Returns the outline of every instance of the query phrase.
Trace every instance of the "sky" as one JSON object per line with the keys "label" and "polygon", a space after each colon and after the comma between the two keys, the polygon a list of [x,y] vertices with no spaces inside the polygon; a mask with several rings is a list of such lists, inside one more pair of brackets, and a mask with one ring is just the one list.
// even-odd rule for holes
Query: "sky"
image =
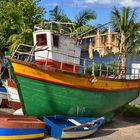
{"label": "sky", "polygon": [[49,10],[51,10],[57,5],[61,8],[66,15],[73,21],[74,21],[75,17],[75,15],[79,13],[81,11],[85,9],[91,9],[95,11],[96,15],[97,18],[89,23],[90,24],[94,25],[99,24],[103,24],[109,22],[111,16],[111,12],[114,6],[117,6],[115,7],[120,8],[124,6],[130,6],[132,8],[138,8],[137,11],[137,16],[138,14],[137,21],[140,22],[140,0],[40,0],[42,1],[38,4],[43,7],[44,7],[47,12],[45,16],[46,19],[49,19]]}

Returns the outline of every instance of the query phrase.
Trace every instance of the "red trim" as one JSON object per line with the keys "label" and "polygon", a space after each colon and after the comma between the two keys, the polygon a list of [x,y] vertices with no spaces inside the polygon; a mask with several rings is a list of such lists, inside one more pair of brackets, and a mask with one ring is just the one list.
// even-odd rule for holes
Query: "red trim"
{"label": "red trim", "polygon": [[26,75],[19,73],[16,72],[17,75],[32,79],[43,81],[43,82],[47,82],[55,84],[64,86],[68,86],[74,88],[84,89],[94,91],[92,90],[97,91],[105,92],[104,91],[114,92],[119,91],[123,91],[131,89],[135,89],[136,88],[131,88],[127,89],[129,88],[125,89],[122,89],[118,90],[120,89],[116,90],[103,89],[95,88],[86,87],[82,86],[72,85],[61,83],[56,82],[48,80],[47,80],[40,78],[35,77],[27,75]]}
{"label": "red trim", "polygon": [[2,101],[0,107],[8,107],[9,106],[9,102],[8,99],[2,99]]}
{"label": "red trim", "polygon": [[13,79],[10,80],[9,78],[7,81],[8,87],[16,88],[16,85]]}
{"label": "red trim", "polygon": [[36,59],[36,64],[41,65],[45,65],[46,63],[48,67],[53,67],[59,69],[60,69],[71,72],[79,72],[80,68],[80,66],[76,64],[73,63],[71,64],[64,62],[63,63],[50,59],[45,60],[47,59],[38,59],[37,61]]}
{"label": "red trim", "polygon": [[20,102],[13,101],[9,101],[9,105],[12,109],[16,110],[21,108],[21,106]]}

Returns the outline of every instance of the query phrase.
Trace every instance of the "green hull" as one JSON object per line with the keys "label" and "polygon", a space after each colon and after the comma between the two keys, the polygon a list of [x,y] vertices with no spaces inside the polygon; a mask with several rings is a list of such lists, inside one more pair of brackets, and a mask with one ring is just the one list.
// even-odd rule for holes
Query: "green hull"
{"label": "green hull", "polygon": [[30,78],[24,78],[26,77],[16,75],[17,80],[20,84],[19,88],[21,93],[20,96],[23,107],[23,110],[26,115],[38,116],[36,117],[40,118],[46,115],[61,114],[65,115],[78,116],[101,116],[106,114],[112,112],[123,105],[126,104],[136,98],[139,94],[139,89],[132,89],[120,91],[94,91],[86,90],[78,88],[74,88],[66,86],[59,85],[41,81],[32,79]]}

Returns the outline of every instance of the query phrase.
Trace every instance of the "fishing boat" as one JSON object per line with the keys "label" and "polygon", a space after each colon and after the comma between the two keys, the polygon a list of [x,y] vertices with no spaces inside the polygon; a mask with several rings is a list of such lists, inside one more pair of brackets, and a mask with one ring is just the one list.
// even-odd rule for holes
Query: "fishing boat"
{"label": "fishing boat", "polygon": [[0,114],[0,139],[3,140],[10,140],[15,139],[13,140],[26,139],[36,139],[43,138],[45,133],[45,124],[41,121],[36,118],[35,117],[14,115]]}
{"label": "fishing boat", "polygon": [[[95,67],[97,63],[93,60],[81,57],[82,48],[75,38],[72,38],[62,33],[60,33],[50,30],[46,30],[40,29],[34,31],[33,35],[34,41],[34,46],[27,45],[21,44],[14,50],[10,56],[6,55],[8,68],[10,72],[10,80],[14,78],[18,92],[24,114],[34,116],[41,118],[46,115],[50,115],[59,114],[67,116],[84,116],[93,117],[106,116],[106,118],[113,116],[115,110],[124,105],[130,102],[139,96],[140,90],[140,80],[139,73],[133,75],[130,73],[131,69],[126,70],[125,76],[117,75],[117,71],[116,67],[112,66],[110,67],[114,70],[109,70],[110,65],[106,64],[107,68],[102,68],[101,63],[99,67]],[[86,73],[86,69],[88,65],[92,66],[92,74]],[[96,47],[94,49],[103,53],[101,50]],[[88,47],[91,48],[89,51],[90,53],[92,49],[92,44]],[[97,39],[99,39],[97,34]]]}
{"label": "fishing boat", "polygon": [[94,134],[97,130],[103,123],[104,121],[104,117],[98,118],[80,117],[68,117],[60,115],[55,115],[53,116],[46,116],[45,115],[44,120],[46,127],[46,129],[48,133],[51,137],[56,137],[54,138],[60,139],[81,138]]}

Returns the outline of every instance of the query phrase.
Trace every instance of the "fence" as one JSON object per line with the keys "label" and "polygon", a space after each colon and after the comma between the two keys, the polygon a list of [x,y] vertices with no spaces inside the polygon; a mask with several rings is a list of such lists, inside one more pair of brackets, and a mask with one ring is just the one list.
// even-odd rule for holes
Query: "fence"
{"label": "fence", "polygon": [[[140,79],[140,69],[129,68],[127,67],[125,71],[126,71],[125,74],[123,74],[121,73],[121,69],[119,64],[111,64],[99,63],[95,63],[94,60],[87,59],[85,58],[81,58],[74,56],[68,55],[63,53],[59,53],[51,50],[47,50],[47,53],[45,59],[44,57],[35,55],[35,52],[38,51],[44,51],[42,50],[37,50],[33,49],[36,47],[22,44],[16,48],[13,52],[11,57],[14,59],[25,61],[32,63],[36,63],[35,58],[38,57],[39,57],[44,60],[44,62],[42,66],[47,67],[49,66],[48,61],[48,57],[50,52],[51,53],[54,55],[58,54],[62,57],[60,58],[62,59],[58,60],[60,64],[58,68],[57,66],[58,69],[63,70],[62,67],[63,69],[64,62],[72,66],[73,68],[72,72],[87,75],[93,75],[102,77],[106,78],[119,79]],[[77,64],[74,62],[79,62],[79,69],[80,70],[76,71]],[[69,59],[73,59],[73,63],[69,63]],[[64,60],[64,58],[66,59],[68,60]],[[133,75],[132,73],[133,70]]]}

